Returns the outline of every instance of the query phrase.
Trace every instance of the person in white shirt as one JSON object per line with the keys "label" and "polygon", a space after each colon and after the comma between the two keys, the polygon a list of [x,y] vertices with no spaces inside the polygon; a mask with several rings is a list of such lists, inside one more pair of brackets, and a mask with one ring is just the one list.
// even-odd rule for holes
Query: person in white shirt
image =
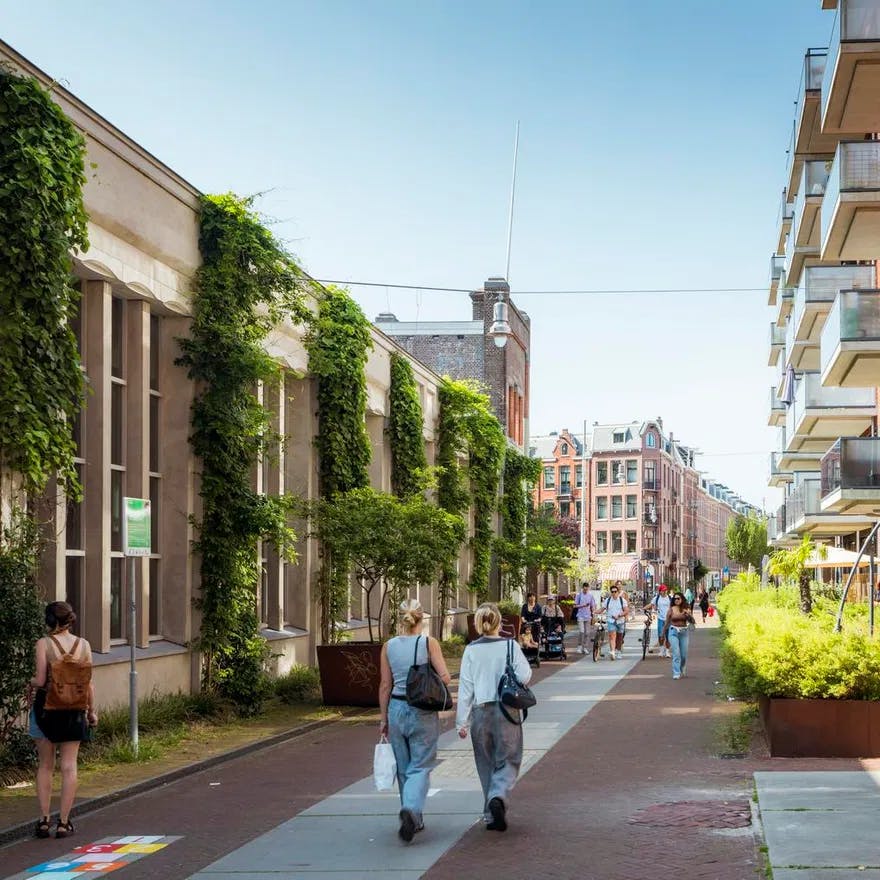
{"label": "person in white shirt", "polygon": [[516,677],[524,685],[531,679],[532,670],[519,645],[499,636],[501,617],[498,607],[493,603],[483,603],[475,611],[474,624],[480,637],[465,648],[460,667],[456,725],[460,738],[465,739],[470,731],[476,767],[484,795],[484,818],[487,830],[503,832],[507,829],[506,815],[511,791],[516,781],[522,761],[523,739],[521,726],[507,720],[499,708],[498,687],[506,666],[508,646],[512,647],[513,666]]}
{"label": "person in white shirt", "polygon": [[660,584],[657,593],[652,600],[648,607],[656,611],[657,619],[657,633],[658,645],[661,649],[661,657],[669,657],[669,652],[663,635],[667,615],[671,603],[666,584]]}
{"label": "person in white shirt", "polygon": [[617,582],[611,588],[609,598],[605,600],[604,609],[606,613],[606,622],[611,660],[617,660],[618,638],[625,630],[628,613],[628,604],[621,594],[620,586]]}
{"label": "person in white shirt", "polygon": [[588,651],[593,638],[593,618],[597,609],[594,597],[589,590],[589,583],[583,582],[581,593],[577,594],[574,601],[576,610],[579,635],[578,653],[582,654]]}

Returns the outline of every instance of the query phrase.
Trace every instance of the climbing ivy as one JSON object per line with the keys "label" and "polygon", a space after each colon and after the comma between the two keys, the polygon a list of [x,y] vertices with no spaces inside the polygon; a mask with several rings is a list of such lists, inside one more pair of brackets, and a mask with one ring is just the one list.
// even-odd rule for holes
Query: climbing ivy
{"label": "climbing ivy", "polygon": [[503,478],[503,490],[500,507],[502,518],[502,536],[494,544],[504,577],[503,597],[508,598],[511,592],[524,586],[525,545],[528,507],[529,503],[529,487],[537,481],[541,472],[541,461],[523,455],[509,446],[505,454]]}
{"label": "climbing ivy", "polygon": [[201,198],[199,245],[203,262],[195,278],[191,337],[179,340],[183,354],[177,363],[186,366],[199,391],[193,404],[191,444],[201,463],[201,492],[203,511],[194,548],[201,558],[201,631],[198,643],[204,658],[203,683],[233,700],[244,715],[257,711],[265,694],[266,643],[259,635],[255,591],[260,578],[257,541],[268,540],[290,559],[294,536],[287,524],[292,499],[256,494],[250,477],[268,444],[276,441],[270,430],[270,416],[254,393],[260,382],[270,385],[281,377],[281,367],[266,353],[263,343],[270,329],[286,318],[300,324],[308,318],[301,291],[304,276],[253,210],[253,200],[226,194]]}
{"label": "climbing ivy", "polygon": [[37,81],[0,68],[0,304],[0,464],[21,474],[27,490],[39,492],[54,473],[68,487],[68,493],[76,499],[80,491],[73,462],[75,447],[70,426],[83,404],[83,380],[77,346],[68,322],[78,309],[79,293],[72,283],[70,250],[87,250],[87,219],[82,200],[85,148],[83,138]]}
{"label": "climbing ivy", "polygon": [[[371,447],[365,423],[367,397],[365,368],[372,341],[369,323],[359,307],[344,290],[329,285],[320,295],[317,316],[313,321],[305,340],[310,373],[317,378],[318,432],[315,442],[319,455],[320,495],[331,502],[339,494],[369,486],[368,468],[371,457]],[[346,610],[348,587],[348,561],[342,548],[334,548],[331,542],[325,541],[323,562],[319,585],[322,642],[337,642],[340,637],[339,623]]]}
{"label": "climbing ivy", "polygon": [[412,367],[407,359],[395,352],[391,356],[390,372],[389,419],[386,431],[390,441],[391,461],[391,482],[394,493],[403,498],[411,497],[423,491],[426,485],[427,462],[423,434],[423,413]]}

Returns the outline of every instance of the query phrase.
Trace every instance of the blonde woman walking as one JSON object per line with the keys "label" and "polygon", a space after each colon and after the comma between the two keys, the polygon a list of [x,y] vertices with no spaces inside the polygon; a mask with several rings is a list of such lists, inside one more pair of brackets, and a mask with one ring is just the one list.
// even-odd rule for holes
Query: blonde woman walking
{"label": "blonde woman walking", "polygon": [[383,646],[381,656],[380,707],[381,713],[380,734],[388,737],[393,749],[397,766],[398,785],[401,803],[399,837],[409,844],[415,833],[424,829],[423,810],[429,787],[430,773],[435,763],[440,726],[438,712],[425,710],[409,705],[406,696],[406,679],[415,654],[417,664],[430,663],[446,685],[451,681],[440,646],[436,639],[421,635],[423,611],[419,600],[409,599],[400,605],[400,636],[391,639]]}
{"label": "blonde woman walking", "polygon": [[493,603],[483,603],[475,612],[474,625],[480,637],[466,647],[461,664],[456,724],[460,738],[465,739],[470,729],[476,765],[484,796],[484,818],[487,830],[503,832],[507,829],[506,815],[511,791],[516,781],[522,761],[523,738],[521,726],[508,721],[498,706],[498,685],[506,667],[508,646],[512,647],[514,671],[519,681],[525,685],[531,678],[531,669],[519,645],[499,636],[501,617],[498,607]]}

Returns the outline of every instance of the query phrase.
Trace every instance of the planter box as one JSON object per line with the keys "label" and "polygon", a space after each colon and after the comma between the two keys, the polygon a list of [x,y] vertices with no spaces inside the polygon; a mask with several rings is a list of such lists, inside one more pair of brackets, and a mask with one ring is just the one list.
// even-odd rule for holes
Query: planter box
{"label": "planter box", "polygon": [[[520,633],[521,623],[521,615],[502,614],[502,621],[499,635],[509,638],[518,639]],[[474,624],[475,614],[467,614],[467,642],[471,642],[480,638],[480,634],[476,630]]]}
{"label": "planter box", "polygon": [[380,664],[382,644],[367,642],[349,642],[337,645],[317,645],[317,657],[324,705],[331,706],[377,707],[379,702]]}
{"label": "planter box", "polygon": [[880,757],[880,701],[854,700],[765,698],[759,699],[760,714],[767,736],[771,757],[844,757],[857,758]]}

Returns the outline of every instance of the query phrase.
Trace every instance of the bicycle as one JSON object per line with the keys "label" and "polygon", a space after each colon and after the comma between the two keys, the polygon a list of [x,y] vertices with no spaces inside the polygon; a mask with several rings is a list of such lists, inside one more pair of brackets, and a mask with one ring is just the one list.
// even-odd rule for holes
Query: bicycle
{"label": "bicycle", "polygon": [[640,640],[642,644],[642,659],[645,660],[651,641],[651,631],[654,618],[650,610],[646,609],[643,609],[645,616],[643,635]]}
{"label": "bicycle", "polygon": [[593,662],[597,662],[600,654],[600,650],[605,639],[606,627],[606,618],[604,612],[595,617],[594,626],[595,631],[592,646],[592,656]]}

